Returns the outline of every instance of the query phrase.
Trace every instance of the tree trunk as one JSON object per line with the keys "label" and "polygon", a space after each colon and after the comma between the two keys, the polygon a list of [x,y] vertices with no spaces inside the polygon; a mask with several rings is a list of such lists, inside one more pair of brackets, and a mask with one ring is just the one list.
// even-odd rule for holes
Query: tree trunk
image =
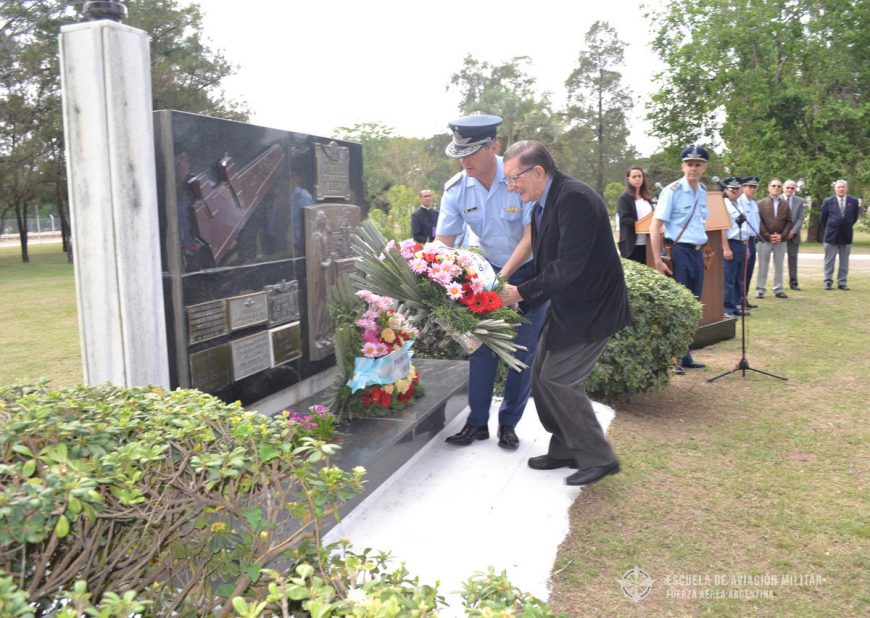
{"label": "tree trunk", "polygon": [[18,225],[22,262],[29,263],[28,242],[27,215],[27,203],[20,201],[16,201],[14,208]]}

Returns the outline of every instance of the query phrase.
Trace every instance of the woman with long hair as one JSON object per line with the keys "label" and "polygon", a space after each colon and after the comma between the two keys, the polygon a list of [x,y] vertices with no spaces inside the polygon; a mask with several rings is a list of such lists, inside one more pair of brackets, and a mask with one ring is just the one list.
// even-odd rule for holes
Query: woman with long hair
{"label": "woman with long hair", "polygon": [[619,249],[622,257],[644,264],[646,263],[646,246],[649,236],[648,234],[635,234],[635,222],[652,212],[651,196],[646,175],[642,168],[633,165],[627,172],[625,181],[626,189],[619,197],[617,207],[620,224]]}

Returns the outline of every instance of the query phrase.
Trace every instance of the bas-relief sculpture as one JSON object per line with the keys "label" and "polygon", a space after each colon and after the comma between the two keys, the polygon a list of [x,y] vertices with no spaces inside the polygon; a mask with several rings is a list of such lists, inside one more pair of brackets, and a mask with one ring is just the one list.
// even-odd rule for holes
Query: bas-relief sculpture
{"label": "bas-relief sculpture", "polygon": [[[357,145],[177,112],[155,112],[161,204],[162,252],[170,338],[173,387],[195,387],[231,401],[252,402],[334,365],[333,343],[326,298],[338,277],[354,268],[350,250],[350,239],[361,218],[361,208],[348,202],[362,193],[361,148]],[[316,203],[328,194],[331,203]]]}
{"label": "bas-relief sculpture", "polygon": [[361,221],[361,211],[358,206],[345,204],[319,204],[305,207],[305,228],[310,231],[306,241],[306,264],[308,300],[308,331],[309,357],[313,360],[319,360],[334,353],[333,335],[334,327],[328,312],[328,293],[338,278],[355,270],[355,260],[351,251],[351,235]]}

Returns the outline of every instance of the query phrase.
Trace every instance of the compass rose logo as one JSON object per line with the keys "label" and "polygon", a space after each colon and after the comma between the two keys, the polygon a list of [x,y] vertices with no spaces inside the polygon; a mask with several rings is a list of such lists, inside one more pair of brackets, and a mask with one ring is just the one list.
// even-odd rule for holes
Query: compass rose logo
{"label": "compass rose logo", "polygon": [[618,582],[622,591],[625,596],[633,601],[638,602],[650,594],[654,580],[644,571],[637,566],[625,572],[622,577]]}

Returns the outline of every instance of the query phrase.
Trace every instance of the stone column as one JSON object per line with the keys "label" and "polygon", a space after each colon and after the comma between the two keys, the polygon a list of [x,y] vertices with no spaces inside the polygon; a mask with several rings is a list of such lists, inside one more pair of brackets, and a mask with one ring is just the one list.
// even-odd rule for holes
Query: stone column
{"label": "stone column", "polygon": [[[149,40],[145,32],[107,19],[63,26],[60,37],[63,108],[77,296],[85,382],[90,385],[108,382],[123,386],[154,384],[169,388],[168,355],[162,283],[152,109]],[[121,3],[88,3],[94,5],[116,5]]]}

